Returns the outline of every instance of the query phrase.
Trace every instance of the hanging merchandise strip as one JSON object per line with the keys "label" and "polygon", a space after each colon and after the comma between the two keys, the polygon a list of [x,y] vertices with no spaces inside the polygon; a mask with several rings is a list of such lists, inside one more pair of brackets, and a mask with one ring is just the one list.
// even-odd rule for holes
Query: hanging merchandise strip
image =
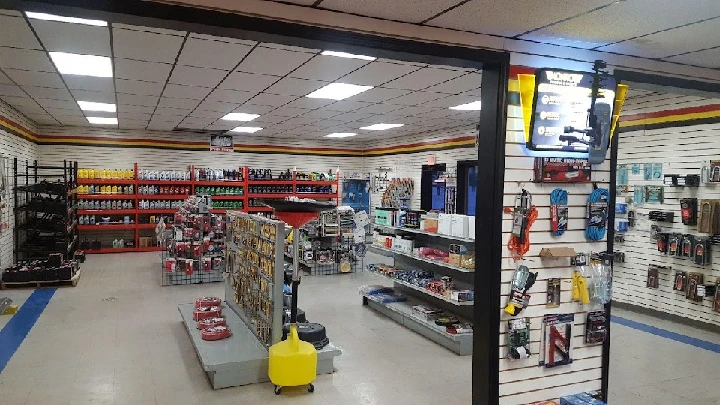
{"label": "hanging merchandise strip", "polygon": [[530,229],[538,216],[538,212],[536,208],[532,203],[532,196],[527,190],[523,189],[521,193],[517,195],[514,209],[506,208],[506,212],[513,214],[513,227],[512,234],[507,245],[514,258],[519,259],[523,257],[529,250],[530,246],[530,238],[529,240]]}
{"label": "hanging merchandise strip", "polygon": [[606,229],[608,201],[610,196],[608,189],[600,188],[595,188],[588,198],[587,211],[587,220],[586,235],[588,239],[595,241],[601,240],[605,237]]}
{"label": "hanging merchandise strip", "polygon": [[554,236],[559,236],[563,235],[567,228],[568,220],[568,193],[565,189],[557,188],[551,192],[550,199],[551,221],[552,231]]}

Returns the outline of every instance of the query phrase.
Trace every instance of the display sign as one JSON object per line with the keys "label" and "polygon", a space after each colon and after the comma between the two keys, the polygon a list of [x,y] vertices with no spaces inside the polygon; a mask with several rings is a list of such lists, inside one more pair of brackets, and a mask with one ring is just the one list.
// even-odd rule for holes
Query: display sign
{"label": "display sign", "polygon": [[[593,74],[589,73],[552,69],[537,69],[535,77],[535,87],[532,118],[528,148],[534,150],[581,152],[586,152],[589,148],[585,142],[590,141],[589,137],[581,132],[589,128],[588,118],[591,102]],[[613,77],[604,77],[596,101],[596,106],[600,104],[608,104],[612,116],[615,99],[616,81]],[[570,127],[578,131],[569,131]]]}
{"label": "display sign", "polygon": [[234,152],[234,143],[232,135],[211,135],[210,140],[210,151],[223,152]]}

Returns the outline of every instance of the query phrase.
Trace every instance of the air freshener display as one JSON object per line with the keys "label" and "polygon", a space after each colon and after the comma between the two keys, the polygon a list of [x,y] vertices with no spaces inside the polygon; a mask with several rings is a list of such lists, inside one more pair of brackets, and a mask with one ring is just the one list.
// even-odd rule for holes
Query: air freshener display
{"label": "air freshener display", "polygon": [[542,322],[541,351],[539,361],[539,365],[543,365],[547,368],[570,364],[572,363],[572,331],[575,314],[550,314],[544,316]]}

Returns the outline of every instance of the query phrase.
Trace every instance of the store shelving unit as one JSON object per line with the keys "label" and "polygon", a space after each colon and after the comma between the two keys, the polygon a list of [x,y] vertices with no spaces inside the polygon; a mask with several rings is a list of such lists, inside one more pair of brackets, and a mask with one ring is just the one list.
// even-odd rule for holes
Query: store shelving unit
{"label": "store shelving unit", "polygon": [[[314,181],[298,179],[297,173],[293,173],[291,180],[252,180],[248,178],[248,167],[242,167],[238,169],[242,176],[242,180],[199,180],[195,174],[195,166],[190,167],[190,180],[156,180],[138,179],[138,164],[134,163],[132,179],[122,178],[77,178],[77,185],[89,185],[132,186],[133,192],[126,194],[77,194],[76,200],[131,200],[133,205],[131,209],[77,210],[77,215],[93,215],[97,218],[110,216],[113,223],[109,224],[81,225],[77,229],[83,233],[81,240],[99,239],[101,232],[110,233],[106,240],[124,236],[126,241],[132,241],[132,247],[89,249],[85,253],[113,253],[159,251],[164,250],[162,246],[140,246],[140,238],[144,235],[155,235],[146,231],[155,229],[155,224],[150,222],[150,216],[172,216],[178,209],[139,209],[139,201],[144,200],[185,200],[189,195],[204,194],[212,195],[213,205],[227,204],[227,207],[214,207],[209,211],[214,214],[224,214],[230,210],[258,213],[271,213],[273,209],[254,201],[273,198],[282,199],[291,196],[314,199],[339,201],[338,181]],[[181,186],[189,188],[189,194],[141,194],[139,188],[144,185],[167,186]],[[250,186],[276,186],[278,185],[291,187],[292,193],[249,193]],[[297,192],[298,187],[317,186],[331,187],[332,193],[309,193]],[[217,193],[222,188],[242,189],[241,193],[231,194]],[[129,216],[130,223],[123,223],[120,217]]]}
{"label": "store shelving unit", "polygon": [[[395,279],[379,273],[375,273],[378,278],[393,282],[395,290],[404,294],[409,298],[405,302],[383,303],[375,300],[369,295],[363,295],[363,303],[403,325],[460,355],[472,355],[472,333],[453,334],[447,332],[445,327],[438,326],[433,322],[421,318],[413,314],[412,307],[416,305],[422,305],[441,309],[447,316],[455,316],[464,323],[472,323],[472,312],[474,304],[472,301],[462,302],[456,301],[437,293],[401,280]],[[419,269],[433,271],[437,276],[446,275],[452,277],[459,288],[472,289],[474,284],[474,269],[465,268],[425,258],[409,253],[373,244],[370,249],[382,254],[393,257],[397,269]],[[461,244],[467,246],[469,251],[474,250],[474,240],[418,230],[420,229],[372,224],[376,228],[396,234],[413,235],[417,246],[425,246],[447,250],[450,244]]]}
{"label": "store shelving unit", "polygon": [[76,197],[74,192],[77,178],[77,162],[63,161],[63,166],[39,165],[36,160],[31,164],[27,160],[22,171],[16,157],[13,162],[15,218],[14,239],[14,262],[32,259],[46,259],[51,253],[62,253],[64,258],[72,258],[78,242],[77,213],[75,206]]}

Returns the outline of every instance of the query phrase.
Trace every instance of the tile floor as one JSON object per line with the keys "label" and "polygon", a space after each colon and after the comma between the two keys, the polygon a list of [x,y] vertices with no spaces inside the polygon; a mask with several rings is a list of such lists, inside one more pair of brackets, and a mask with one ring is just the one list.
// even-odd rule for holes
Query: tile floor
{"label": "tile floor", "polygon": [[[159,255],[155,253],[114,255],[91,255],[83,268],[82,278],[77,288],[60,288],[23,343],[0,375],[0,405],[113,404],[117,405],[252,404],[341,404],[345,405],[426,404],[471,404],[471,356],[460,357],[362,306],[357,285],[379,282],[378,278],[368,273],[305,277],[301,286],[300,305],[312,320],[316,319],[326,325],[331,340],[344,350],[335,363],[338,373],[318,377],[313,395],[300,391],[295,394],[275,396],[269,383],[215,391],[211,389],[180,321],[176,306],[200,295],[222,295],[222,284],[160,287]],[[719,371],[720,355],[644,333],[624,326],[613,325],[614,348],[612,355],[611,404],[720,404],[720,391],[710,371]],[[618,315],[688,334],[697,333],[696,337],[717,342],[719,336],[619,311]],[[11,292],[21,301],[29,292]]]}

